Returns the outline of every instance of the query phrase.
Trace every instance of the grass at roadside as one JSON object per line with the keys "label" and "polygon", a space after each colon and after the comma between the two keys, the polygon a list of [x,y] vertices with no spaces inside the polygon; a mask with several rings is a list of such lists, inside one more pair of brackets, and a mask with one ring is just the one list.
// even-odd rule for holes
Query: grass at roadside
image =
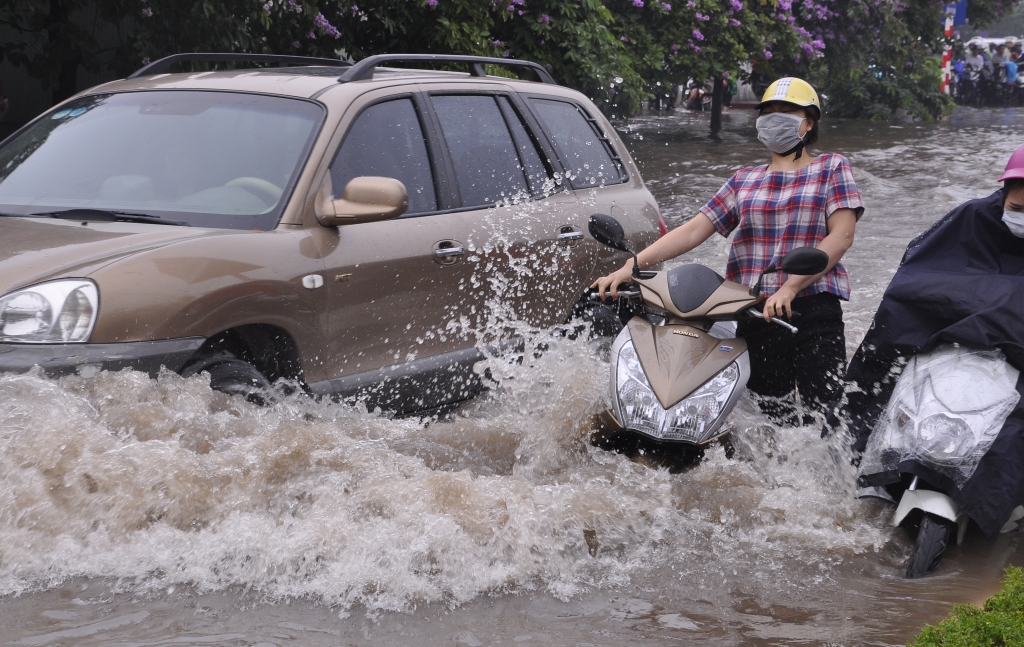
{"label": "grass at roadside", "polygon": [[1000,591],[985,602],[981,609],[972,605],[955,605],[948,618],[935,625],[927,625],[915,639],[908,643],[909,647],[947,647],[1024,646],[1024,568],[1008,567]]}

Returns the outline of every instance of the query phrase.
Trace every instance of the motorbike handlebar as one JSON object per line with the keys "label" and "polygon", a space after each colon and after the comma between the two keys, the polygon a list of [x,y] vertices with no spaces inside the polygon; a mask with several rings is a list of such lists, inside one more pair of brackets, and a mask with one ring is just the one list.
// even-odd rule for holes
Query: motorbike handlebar
{"label": "motorbike handlebar", "polygon": [[[639,298],[643,295],[636,283],[629,282],[620,284],[617,294],[619,299]],[[798,328],[779,318],[772,316],[770,322],[780,326],[795,334],[800,330]],[[745,312],[750,316],[763,319],[764,313],[756,308],[750,307]],[[592,301],[597,301],[601,299],[596,289],[589,289],[589,299]]]}
{"label": "motorbike handlebar", "polygon": [[[779,318],[772,316],[770,319],[771,323],[774,323],[788,330],[795,335],[799,329],[795,327]],[[755,317],[763,319],[764,313],[752,307],[747,310],[748,313]]]}
{"label": "motorbike handlebar", "polygon": [[[635,283],[628,282],[620,284],[620,285],[617,291],[617,298],[637,298],[641,296],[641,292],[639,288]],[[589,296],[590,300],[601,300],[600,296],[595,288],[591,288]],[[610,296],[610,292],[606,293]]]}

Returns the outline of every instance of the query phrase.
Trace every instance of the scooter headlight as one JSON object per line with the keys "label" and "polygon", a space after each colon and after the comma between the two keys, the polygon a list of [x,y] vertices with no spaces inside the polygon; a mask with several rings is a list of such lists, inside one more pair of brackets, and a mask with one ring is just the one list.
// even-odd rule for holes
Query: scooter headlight
{"label": "scooter headlight", "polygon": [[959,416],[946,413],[935,413],[924,418],[917,426],[917,449],[925,456],[935,461],[945,463],[954,462],[970,454],[977,442],[973,432],[967,422]]}
{"label": "scooter headlight", "polygon": [[689,396],[668,409],[663,408],[650,386],[631,342],[627,342],[621,347],[617,362],[617,396],[620,421],[624,427],[659,439],[683,441],[695,444],[699,444],[711,439],[719,426],[728,403],[740,381],[741,372],[736,362],[730,364]]}
{"label": "scooter headlight", "polygon": [[98,291],[93,281],[78,279],[67,279],[47,282],[7,294],[0,298],[0,342],[37,343],[62,343],[87,341],[95,324],[98,311]]}
{"label": "scooter headlight", "polygon": [[1008,364],[1001,351],[993,349],[975,349],[958,345],[943,345],[929,352],[912,357],[900,375],[887,407],[868,440],[861,466],[861,475],[872,475],[895,471],[906,461],[921,462],[949,477],[960,487],[973,475],[982,458],[992,445],[1021,396],[1016,388],[1020,372]]}

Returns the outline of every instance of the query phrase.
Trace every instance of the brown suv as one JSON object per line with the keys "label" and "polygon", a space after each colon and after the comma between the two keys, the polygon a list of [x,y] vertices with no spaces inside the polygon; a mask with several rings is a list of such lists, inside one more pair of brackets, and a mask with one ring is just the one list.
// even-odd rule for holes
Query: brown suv
{"label": "brown suv", "polygon": [[[470,57],[384,55],[349,65],[330,60],[214,54],[179,55],[158,61],[123,79],[88,90],[35,119],[0,145],[0,371],[26,371],[36,365],[52,375],[129,367],[154,374],[162,367],[187,375],[207,370],[216,389],[242,393],[286,377],[316,395],[371,393],[371,404],[402,412],[426,410],[467,399],[479,388],[471,370],[490,331],[498,338],[516,322],[541,327],[564,323],[592,279],[622,262],[585,233],[589,215],[608,212],[627,226],[631,244],[639,249],[658,236],[658,211],[623,143],[592,103],[579,93],[553,83],[545,70],[534,63]],[[173,65],[196,60],[274,63],[280,67],[170,74]],[[379,67],[386,62],[423,60],[468,66],[469,73]],[[483,65],[499,65],[534,76],[537,82],[485,75]]]}

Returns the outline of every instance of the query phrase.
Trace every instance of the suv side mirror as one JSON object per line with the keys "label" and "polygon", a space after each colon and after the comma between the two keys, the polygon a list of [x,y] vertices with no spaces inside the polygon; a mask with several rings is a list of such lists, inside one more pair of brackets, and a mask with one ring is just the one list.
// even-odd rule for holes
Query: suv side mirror
{"label": "suv side mirror", "polygon": [[819,249],[810,247],[802,247],[791,250],[786,256],[780,269],[787,274],[800,275],[813,275],[824,271],[828,265],[829,257],[827,253]]}
{"label": "suv side mirror", "polygon": [[395,218],[403,214],[408,208],[408,195],[404,184],[396,179],[373,176],[362,176],[354,178],[345,186],[342,197],[335,200],[330,174],[327,174],[316,201],[315,210],[318,221],[326,227],[379,221]]}

